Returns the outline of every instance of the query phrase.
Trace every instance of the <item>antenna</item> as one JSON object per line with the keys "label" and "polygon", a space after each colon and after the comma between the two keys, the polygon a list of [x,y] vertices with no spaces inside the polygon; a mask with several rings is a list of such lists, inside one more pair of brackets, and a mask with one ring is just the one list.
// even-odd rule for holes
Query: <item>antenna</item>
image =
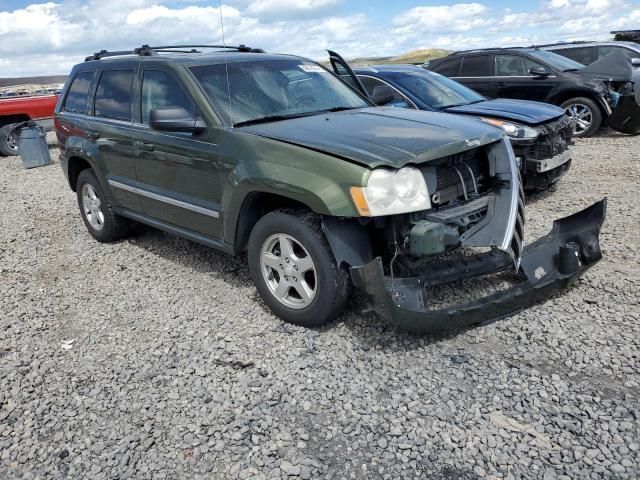
{"label": "antenna", "polygon": [[220,21],[222,37],[222,42],[225,47],[226,45],[225,41],[224,28],[222,11],[222,0],[219,0],[219,7]]}

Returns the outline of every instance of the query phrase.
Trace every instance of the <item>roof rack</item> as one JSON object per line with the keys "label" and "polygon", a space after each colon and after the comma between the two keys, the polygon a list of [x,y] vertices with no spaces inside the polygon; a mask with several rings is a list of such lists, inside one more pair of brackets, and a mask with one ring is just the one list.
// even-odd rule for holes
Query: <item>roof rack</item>
{"label": "roof rack", "polygon": [[581,40],[577,40],[579,41],[557,42],[545,44],[533,45],[529,48],[539,48],[555,46],[572,45],[578,45],[583,44],[592,43],[595,41]]}
{"label": "roof rack", "polygon": [[452,52],[452,53],[448,55],[451,55],[463,53],[484,52],[489,51],[495,51],[506,50],[514,48],[525,48],[523,47],[495,47],[493,48],[482,48],[463,50]]}
{"label": "roof rack", "polygon": [[86,57],[85,61],[99,60],[106,57],[124,56],[128,55],[149,56],[153,56],[159,53],[203,53],[197,48],[212,48],[236,50],[240,52],[261,53],[265,53],[263,49],[259,49],[248,47],[244,45],[235,46],[219,45],[183,45],[161,46],[155,46],[143,45],[132,50],[116,51],[112,51],[102,50]]}

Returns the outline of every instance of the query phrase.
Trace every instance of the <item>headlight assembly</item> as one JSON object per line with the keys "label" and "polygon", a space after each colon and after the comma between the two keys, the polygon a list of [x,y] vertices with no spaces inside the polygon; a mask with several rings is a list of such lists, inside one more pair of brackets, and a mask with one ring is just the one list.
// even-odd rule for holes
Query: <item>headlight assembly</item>
{"label": "headlight assembly", "polygon": [[405,167],[395,171],[381,168],[372,171],[366,187],[351,187],[351,196],[361,216],[379,216],[406,213],[424,210],[431,208],[429,194],[424,177],[420,171],[413,167]]}
{"label": "headlight assembly", "polygon": [[482,121],[491,125],[501,128],[510,138],[531,140],[537,138],[540,133],[537,129],[512,122],[504,120],[484,117],[479,117]]}

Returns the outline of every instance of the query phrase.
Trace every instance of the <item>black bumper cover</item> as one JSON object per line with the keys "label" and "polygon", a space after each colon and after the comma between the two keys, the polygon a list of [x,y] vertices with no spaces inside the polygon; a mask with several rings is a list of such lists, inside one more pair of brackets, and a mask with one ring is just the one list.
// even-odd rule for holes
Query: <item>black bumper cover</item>
{"label": "black bumper cover", "polygon": [[364,266],[351,268],[351,274],[355,285],[367,294],[381,315],[390,319],[403,329],[418,332],[435,332],[495,321],[513,315],[525,308],[548,298],[556,291],[566,287],[602,258],[599,242],[599,234],[606,215],[606,198],[589,207],[568,217],[554,221],[552,230],[524,249],[519,270],[526,280],[507,290],[466,303],[441,309],[431,310],[426,307],[424,284],[420,277],[395,278],[392,285],[391,279],[384,275],[382,261],[379,257]]}

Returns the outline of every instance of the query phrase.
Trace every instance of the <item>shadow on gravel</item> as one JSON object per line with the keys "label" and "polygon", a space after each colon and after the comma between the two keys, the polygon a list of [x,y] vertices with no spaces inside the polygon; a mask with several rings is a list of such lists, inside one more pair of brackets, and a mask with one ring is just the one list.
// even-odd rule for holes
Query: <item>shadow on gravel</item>
{"label": "shadow on gravel", "polygon": [[[137,223],[128,238],[121,241],[143,250],[152,255],[194,271],[215,276],[233,287],[242,288],[253,287],[245,257],[234,257],[199,244]],[[421,334],[404,331],[389,321],[377,315],[364,296],[358,292],[354,292],[344,312],[332,322],[312,330],[319,333],[329,333],[342,323],[360,342],[360,348],[367,350],[374,348],[380,348],[391,351],[408,351],[453,338],[475,327],[453,330],[437,334]],[[294,334],[299,327],[283,323],[278,330],[285,334]],[[257,293],[250,301],[257,302],[266,312],[270,312]]]}
{"label": "shadow on gravel", "polygon": [[143,249],[150,254],[160,257],[168,261],[198,272],[213,275],[235,287],[246,287],[251,285],[251,280],[245,258],[232,256],[189,240],[140,224],[135,224],[131,234],[124,242]]}

